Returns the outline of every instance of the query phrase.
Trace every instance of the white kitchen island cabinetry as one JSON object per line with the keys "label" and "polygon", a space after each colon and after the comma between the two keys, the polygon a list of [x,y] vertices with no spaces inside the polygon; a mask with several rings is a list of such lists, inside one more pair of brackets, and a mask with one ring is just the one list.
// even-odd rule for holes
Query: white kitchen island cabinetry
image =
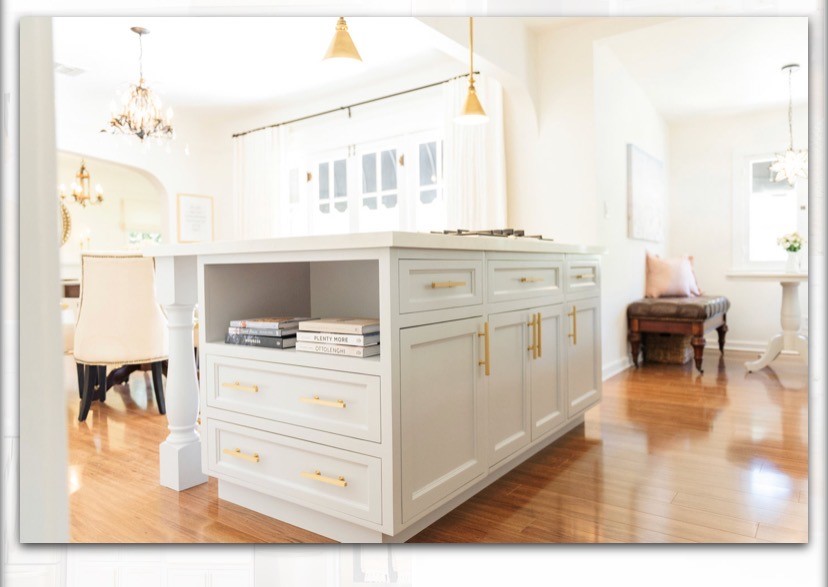
{"label": "white kitchen island cabinetry", "polygon": [[[219,497],[343,542],[403,542],[583,421],[584,410],[600,401],[600,250],[539,240],[404,233],[376,233],[157,247],[151,253],[157,260],[160,302],[181,312],[197,302],[199,306],[199,420],[184,397],[167,407],[172,431],[161,453],[162,471],[177,489],[197,483],[199,473],[219,478]],[[365,359],[224,344],[229,320],[267,315],[379,317],[381,354]],[[192,384],[182,379],[194,358],[185,355],[183,319],[171,325],[171,370],[176,365],[168,394],[188,394]],[[188,459],[199,446],[202,457],[199,472]]]}

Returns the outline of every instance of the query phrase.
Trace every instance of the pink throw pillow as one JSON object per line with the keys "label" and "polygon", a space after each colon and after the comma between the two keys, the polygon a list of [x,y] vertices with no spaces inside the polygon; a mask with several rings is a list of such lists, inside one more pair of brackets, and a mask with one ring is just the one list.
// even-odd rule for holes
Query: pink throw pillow
{"label": "pink throw pillow", "polygon": [[693,258],[689,256],[684,256],[676,258],[663,259],[656,255],[651,255],[648,251],[646,261],[646,297],[650,298],[667,297],[680,297],[699,296],[700,292],[695,277],[692,265]]}

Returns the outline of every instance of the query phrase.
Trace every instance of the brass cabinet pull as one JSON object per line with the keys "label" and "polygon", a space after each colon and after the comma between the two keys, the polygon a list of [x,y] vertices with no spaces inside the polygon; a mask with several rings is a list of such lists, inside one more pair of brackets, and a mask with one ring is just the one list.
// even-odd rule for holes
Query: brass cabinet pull
{"label": "brass cabinet pull", "polygon": [[323,476],[319,470],[317,470],[312,473],[303,471],[301,473],[301,477],[321,482],[340,487],[347,487],[347,482],[343,475],[336,478]]}
{"label": "brass cabinet pull", "polygon": [[542,313],[538,312],[536,321],[537,337],[537,354],[536,358],[542,357]]}
{"label": "brass cabinet pull", "polygon": [[580,279],[591,278],[595,275],[593,273],[590,273],[586,274],[575,274],[573,277],[576,279]]}
{"label": "brass cabinet pull", "polygon": [[346,408],[346,403],[342,399],[334,401],[330,400],[322,400],[318,395],[314,395],[312,398],[306,397],[301,397],[300,401],[311,404],[343,409]]}
{"label": "brass cabinet pull", "polygon": [[484,359],[479,361],[478,364],[485,367],[485,375],[488,376],[490,375],[490,346],[489,325],[488,321],[484,323],[484,333],[478,333],[478,337],[484,337]]}
{"label": "brass cabinet pull", "polygon": [[577,310],[575,306],[573,306],[572,311],[566,315],[572,317],[572,332],[568,334],[568,337],[572,338],[573,345],[577,345]]}
{"label": "brass cabinet pull", "polygon": [[532,313],[532,320],[526,324],[531,328],[532,343],[527,349],[528,351],[532,351],[532,357],[537,359],[537,332],[536,325],[537,327],[536,319],[536,315]]}
{"label": "brass cabinet pull", "polygon": [[448,288],[461,287],[466,285],[466,281],[447,281],[443,282],[431,282],[431,288],[433,289]]}
{"label": "brass cabinet pull", "polygon": [[257,463],[260,459],[258,453],[248,454],[242,453],[240,448],[231,449],[225,448],[222,452],[227,455],[231,456],[251,462]]}
{"label": "brass cabinet pull", "polygon": [[531,283],[542,282],[544,279],[541,277],[521,277],[519,281],[522,283]]}
{"label": "brass cabinet pull", "polygon": [[259,390],[258,385],[246,385],[242,384],[238,381],[233,382],[223,382],[222,387],[251,392],[256,394]]}

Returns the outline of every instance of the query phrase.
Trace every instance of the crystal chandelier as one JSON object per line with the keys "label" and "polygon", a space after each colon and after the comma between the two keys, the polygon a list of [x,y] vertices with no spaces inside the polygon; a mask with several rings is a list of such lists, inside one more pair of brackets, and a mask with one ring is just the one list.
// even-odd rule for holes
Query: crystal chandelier
{"label": "crystal chandelier", "polygon": [[159,139],[174,138],[174,132],[170,121],[173,115],[172,109],[168,108],[166,113],[162,113],[162,105],[160,100],[147,85],[143,77],[143,69],[142,58],[143,54],[142,41],[143,35],[149,34],[149,30],[142,27],[132,27],[130,30],[137,34],[139,39],[139,80],[137,85],[131,85],[122,98],[122,106],[119,113],[114,107],[109,125],[110,132],[136,136],[142,141],[147,138],[155,138]]}
{"label": "crystal chandelier", "polygon": [[789,102],[788,107],[789,145],[788,149],[783,153],[777,153],[775,159],[769,168],[774,177],[774,181],[779,182],[786,180],[792,187],[795,183],[797,178],[801,178],[806,179],[808,174],[808,150],[795,150],[793,146],[792,119],[792,101],[791,78],[792,74],[799,69],[799,64],[790,64],[782,67],[782,72],[787,71],[788,77]]}
{"label": "crystal chandelier", "polygon": [[67,194],[65,185],[60,185],[59,190],[59,195],[62,201],[71,195],[72,199],[83,207],[90,205],[97,205],[103,203],[103,190],[100,184],[96,184],[94,196],[91,189],[91,182],[90,175],[85,164],[85,160],[82,160],[80,168],[76,175],[76,180],[71,187],[71,194]]}

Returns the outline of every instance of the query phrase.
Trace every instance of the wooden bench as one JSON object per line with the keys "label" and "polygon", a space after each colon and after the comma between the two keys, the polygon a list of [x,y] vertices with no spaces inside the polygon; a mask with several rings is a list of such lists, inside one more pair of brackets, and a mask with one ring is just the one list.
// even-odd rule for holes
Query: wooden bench
{"label": "wooden bench", "polygon": [[677,298],[646,298],[630,304],[627,309],[628,327],[628,338],[631,348],[633,363],[638,367],[642,341],[642,333],[665,333],[691,336],[691,343],[694,353],[695,364],[699,372],[703,372],[702,363],[705,344],[705,334],[715,328],[718,334],[719,350],[723,353],[727,330],[726,315],[731,303],[725,296],[699,296]]}

